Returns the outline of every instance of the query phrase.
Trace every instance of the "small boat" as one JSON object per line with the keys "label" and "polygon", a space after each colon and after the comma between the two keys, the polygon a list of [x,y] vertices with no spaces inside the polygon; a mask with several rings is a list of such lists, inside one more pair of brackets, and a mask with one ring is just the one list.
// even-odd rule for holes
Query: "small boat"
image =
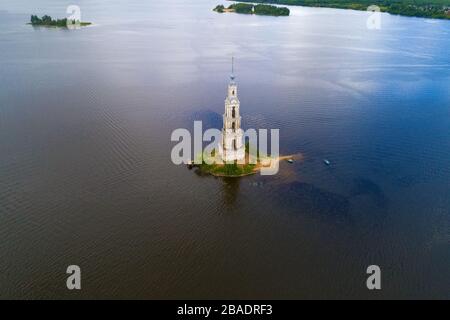
{"label": "small boat", "polygon": [[292,164],[294,161],[293,159],[289,159],[286,161]]}
{"label": "small boat", "polygon": [[331,165],[331,162],[329,160],[325,159],[323,160],[326,165],[329,166]]}

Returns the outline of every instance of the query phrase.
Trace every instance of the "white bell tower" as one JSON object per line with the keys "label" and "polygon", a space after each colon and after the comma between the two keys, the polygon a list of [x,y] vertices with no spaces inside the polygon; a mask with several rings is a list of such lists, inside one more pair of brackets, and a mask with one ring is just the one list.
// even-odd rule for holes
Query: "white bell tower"
{"label": "white bell tower", "polygon": [[234,69],[234,58],[232,58],[232,72],[230,78],[230,82],[228,86],[228,95],[225,100],[225,112],[223,116],[223,124],[221,144],[219,146],[219,153],[223,161],[228,162],[245,159],[245,147],[243,143],[243,132],[241,128],[241,118],[239,110],[240,106],[240,103],[237,96],[237,86],[235,82]]}

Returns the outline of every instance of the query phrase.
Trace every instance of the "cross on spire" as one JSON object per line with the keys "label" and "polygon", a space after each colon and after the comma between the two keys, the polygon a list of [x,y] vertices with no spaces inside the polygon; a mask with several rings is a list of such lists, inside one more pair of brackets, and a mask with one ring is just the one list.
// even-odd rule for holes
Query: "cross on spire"
{"label": "cross on spire", "polygon": [[234,56],[232,56],[232,70],[231,75],[230,77],[232,81],[235,79],[234,72]]}

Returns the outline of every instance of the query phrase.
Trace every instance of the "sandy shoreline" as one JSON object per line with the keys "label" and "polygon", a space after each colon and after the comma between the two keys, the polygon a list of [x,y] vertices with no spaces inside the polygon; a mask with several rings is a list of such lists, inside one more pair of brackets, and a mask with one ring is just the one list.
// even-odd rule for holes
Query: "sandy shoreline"
{"label": "sandy shoreline", "polygon": [[[258,160],[258,163],[255,164],[255,166],[251,172],[244,173],[237,175],[230,175],[222,173],[218,173],[210,171],[205,171],[198,167],[198,170],[200,170],[205,173],[216,177],[229,177],[233,178],[242,177],[246,176],[253,175],[259,172],[264,168],[270,168],[273,162],[274,161],[279,162],[283,160],[289,160],[291,159],[295,161],[295,155],[283,155],[285,156],[280,156],[276,158],[268,158],[264,160]],[[224,164],[216,164],[216,166],[224,166]],[[240,165],[243,166],[247,164],[245,164]]]}

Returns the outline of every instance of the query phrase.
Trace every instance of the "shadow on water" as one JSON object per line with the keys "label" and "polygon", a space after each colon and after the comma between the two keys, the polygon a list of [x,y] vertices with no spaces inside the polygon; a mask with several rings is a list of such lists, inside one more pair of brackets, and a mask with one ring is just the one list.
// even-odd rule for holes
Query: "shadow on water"
{"label": "shadow on water", "polygon": [[278,200],[281,206],[293,209],[297,212],[302,214],[322,217],[328,219],[332,218],[337,223],[352,222],[352,218],[350,214],[350,205],[349,200],[347,197],[318,188],[311,184],[296,181],[291,183],[280,186],[280,188],[277,193],[279,195]]}
{"label": "shadow on water", "polygon": [[379,208],[387,208],[388,204],[388,200],[385,194],[379,185],[371,180],[364,178],[358,178],[353,180],[353,185],[350,191],[350,197],[361,196],[369,196],[373,201]]}

